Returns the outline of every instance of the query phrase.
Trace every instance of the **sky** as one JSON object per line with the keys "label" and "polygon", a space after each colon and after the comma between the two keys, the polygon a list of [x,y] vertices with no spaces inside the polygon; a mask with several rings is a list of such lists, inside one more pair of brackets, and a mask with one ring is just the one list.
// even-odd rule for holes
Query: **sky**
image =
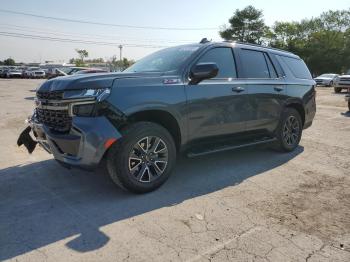
{"label": "sky", "polygon": [[204,37],[215,40],[221,40],[218,31],[228,20],[233,14],[235,10],[251,5],[263,11],[265,23],[270,26],[276,21],[298,21],[302,19],[315,17],[330,9],[334,10],[350,8],[350,0],[335,0],[327,5],[318,0],[295,0],[291,1],[271,0],[177,0],[149,0],[143,1],[129,0],[125,1],[115,0],[62,0],[58,1],[40,0],[0,0],[0,9],[53,17],[89,21],[106,24],[114,24],[141,27],[153,27],[187,29],[185,30],[171,30],[143,28],[130,28],[57,21],[8,13],[0,12],[0,33],[10,33],[41,36],[64,39],[76,39],[88,41],[109,43],[106,45],[100,45],[84,43],[66,43],[43,40],[18,38],[0,35],[0,61],[10,57],[19,62],[42,62],[46,61],[67,62],[73,57],[78,57],[74,49],[86,49],[89,53],[89,58],[100,58],[109,59],[114,55],[119,56],[118,44],[123,44],[123,57],[136,60],[163,47],[189,43],[198,42]]}

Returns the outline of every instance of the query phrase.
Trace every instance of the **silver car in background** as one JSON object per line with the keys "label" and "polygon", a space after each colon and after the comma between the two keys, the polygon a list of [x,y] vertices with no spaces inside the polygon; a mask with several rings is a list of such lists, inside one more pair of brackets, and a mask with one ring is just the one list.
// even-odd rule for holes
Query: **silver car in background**
{"label": "silver car in background", "polygon": [[327,74],[323,74],[313,79],[315,80],[317,85],[320,85],[332,87],[334,84],[336,77],[338,77],[338,74],[328,73]]}

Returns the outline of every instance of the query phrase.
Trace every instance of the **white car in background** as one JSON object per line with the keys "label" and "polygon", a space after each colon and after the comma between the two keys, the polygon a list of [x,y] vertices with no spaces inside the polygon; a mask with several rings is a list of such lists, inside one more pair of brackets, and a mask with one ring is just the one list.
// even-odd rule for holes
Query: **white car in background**
{"label": "white car in background", "polygon": [[348,90],[349,94],[350,92],[350,69],[346,74],[338,76],[335,80],[334,89],[334,91],[335,93],[339,93],[344,89]]}
{"label": "white car in background", "polygon": [[39,68],[30,68],[23,73],[24,77],[31,78],[45,78],[46,74],[45,71]]}
{"label": "white car in background", "polygon": [[338,74],[328,73],[327,74],[323,74],[313,79],[315,80],[317,85],[320,85],[332,87],[334,84],[336,77],[338,77]]}

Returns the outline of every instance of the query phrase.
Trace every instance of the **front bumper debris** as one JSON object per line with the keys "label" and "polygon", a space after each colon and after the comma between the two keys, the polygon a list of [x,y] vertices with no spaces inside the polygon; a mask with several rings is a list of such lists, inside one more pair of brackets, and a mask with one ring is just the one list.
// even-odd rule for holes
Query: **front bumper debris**
{"label": "front bumper debris", "polygon": [[73,166],[85,168],[92,168],[98,165],[107,149],[105,145],[106,141],[112,139],[116,141],[122,136],[119,132],[110,122],[106,117],[101,116],[99,117],[73,117],[72,122],[72,126],[69,132],[63,133],[54,131],[47,126],[37,122],[33,117],[28,120],[28,126],[23,130],[18,139],[17,144],[19,146],[24,145],[27,149],[29,153],[33,152],[37,144],[53,155],[55,159],[66,166]]}
{"label": "front bumper debris", "polygon": [[32,130],[31,126],[28,126],[22,131],[17,141],[17,145],[19,146],[24,145],[30,154],[34,151],[38,142],[33,139],[30,135],[30,131]]}

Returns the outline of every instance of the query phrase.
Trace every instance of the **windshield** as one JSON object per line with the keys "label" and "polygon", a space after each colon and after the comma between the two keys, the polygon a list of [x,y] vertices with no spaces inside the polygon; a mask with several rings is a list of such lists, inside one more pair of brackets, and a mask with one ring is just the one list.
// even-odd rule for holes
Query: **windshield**
{"label": "windshield", "polygon": [[183,46],[173,47],[161,50],[143,58],[130,67],[125,70],[125,72],[161,72],[176,71],[199,47],[198,45],[187,45]]}
{"label": "windshield", "polygon": [[336,75],[334,74],[323,74],[319,77],[332,78]]}

